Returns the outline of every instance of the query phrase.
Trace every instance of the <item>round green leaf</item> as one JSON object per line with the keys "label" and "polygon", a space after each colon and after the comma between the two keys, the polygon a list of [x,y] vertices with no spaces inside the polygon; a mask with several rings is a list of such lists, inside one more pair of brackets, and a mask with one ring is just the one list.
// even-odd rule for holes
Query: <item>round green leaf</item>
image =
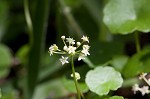
{"label": "round green leaf", "polygon": [[12,56],[10,51],[8,47],[2,44],[0,44],[0,78],[6,77],[8,75],[9,71],[9,67],[11,64],[12,60]]}
{"label": "round green leaf", "polygon": [[0,69],[5,69],[9,67],[11,63],[12,59],[12,56],[8,47],[4,45],[0,44]]}
{"label": "round green leaf", "polygon": [[[65,78],[67,77],[63,77],[63,83],[66,89],[71,92],[74,93],[78,92],[76,90],[75,84],[73,80],[72,78],[72,80],[68,79]],[[79,83],[79,87],[81,91],[82,92],[87,92],[88,91],[88,87],[87,86],[84,82],[79,82],[78,85]]]}
{"label": "round green leaf", "polygon": [[91,70],[87,73],[86,78],[86,83],[90,90],[95,93],[101,96],[103,95],[107,95],[110,90],[117,90],[120,86],[121,88],[121,86],[123,82],[123,80],[120,73],[113,68],[111,67],[105,66],[107,67],[98,66],[100,67],[97,67],[93,70]]}
{"label": "round green leaf", "polygon": [[111,32],[116,33],[127,34],[132,32],[136,30],[144,32],[146,32],[150,31],[150,7],[149,9],[150,0],[109,0],[108,4],[105,6],[104,11],[104,16],[103,20],[104,22],[111,31]]}
{"label": "round green leaf", "polygon": [[121,96],[113,96],[108,99],[125,99]]}
{"label": "round green leaf", "polygon": [[128,57],[123,55],[119,55],[121,56],[117,56],[113,57],[112,61],[111,62],[112,66],[117,70],[120,72],[122,72],[122,70],[127,62],[128,61]]}

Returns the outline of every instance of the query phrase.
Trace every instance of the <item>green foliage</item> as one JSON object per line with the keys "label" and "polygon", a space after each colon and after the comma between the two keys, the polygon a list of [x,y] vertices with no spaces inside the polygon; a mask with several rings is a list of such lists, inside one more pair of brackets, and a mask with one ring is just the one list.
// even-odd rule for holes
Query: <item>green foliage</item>
{"label": "green foliage", "polygon": [[150,53],[150,47],[146,47],[148,48],[143,49],[141,52],[137,53],[130,58],[125,66],[123,70],[124,72],[123,73],[124,77],[129,78],[129,77],[133,77],[141,73],[142,72],[150,72],[149,67],[150,69],[149,65],[150,67],[149,59],[150,61],[150,55],[149,57]]}
{"label": "green foliage", "polygon": [[124,55],[120,56],[122,55],[118,56],[114,56],[111,62],[112,66],[117,70],[120,72],[124,72],[122,71],[124,67],[128,60],[128,57],[126,56],[122,56]]}
{"label": "green foliage", "polygon": [[8,10],[8,5],[6,1],[2,0],[1,0],[0,7],[0,42],[2,39],[3,35],[4,35],[7,24],[7,20]]}
{"label": "green foliage", "polygon": [[113,96],[108,99],[125,99],[123,97],[119,96]]}
{"label": "green foliage", "polygon": [[0,44],[0,78],[6,77],[8,75],[10,66],[13,60],[12,61],[12,56],[9,48],[6,46],[2,44]]}
{"label": "green foliage", "polygon": [[[76,87],[75,89],[73,78],[72,80],[70,79],[65,78],[67,77],[63,77],[62,82],[63,80],[63,84],[66,89],[68,89],[68,91],[70,91],[72,93],[76,93]],[[83,82],[79,82],[79,87],[82,93],[84,93],[88,91],[88,89],[87,85]]]}
{"label": "green foliage", "polygon": [[[59,98],[73,99],[77,96],[72,78],[70,76],[71,69],[70,65],[70,61],[68,58],[68,64],[61,66],[60,58],[61,56],[55,55],[50,57],[48,53],[48,47],[52,44],[63,46],[60,42],[60,36],[72,37],[76,39],[76,41],[80,41],[80,38],[84,35],[89,37],[90,56],[86,57],[85,60],[77,61],[77,57],[74,58],[74,65],[76,72],[80,73],[81,78],[79,81],[78,79],[80,90],[84,93],[85,99],[123,99],[119,94],[113,93],[121,87],[127,87],[131,88],[132,85],[136,83],[140,83],[136,77],[138,75],[142,72],[150,72],[150,59],[149,34],[143,33],[144,32],[150,32],[150,10],[149,6],[150,2],[149,0],[24,0],[25,2],[21,0],[12,1],[10,0],[1,0],[0,7],[0,90],[1,88],[2,99],[43,99],[50,98],[55,99]],[[136,33],[138,30],[141,33]],[[134,42],[134,35],[136,40]],[[120,76],[123,75],[124,79]],[[135,36],[133,33],[135,30]],[[137,48],[137,54],[135,51]],[[121,35],[126,34],[128,35]]]}
{"label": "green foliage", "polygon": [[16,55],[20,60],[22,62],[20,63],[27,64],[27,59],[29,51],[29,46],[27,45],[22,46],[17,52]]}
{"label": "green foliage", "polygon": [[121,86],[123,82],[123,78],[122,78],[120,73],[113,68],[111,67],[105,66],[107,67],[98,66],[100,67],[97,67],[93,70],[91,70],[87,73],[85,81],[86,81],[86,83],[91,91],[96,93],[101,96],[103,95],[107,95],[108,94],[110,90],[116,90],[121,87]]}
{"label": "green foliage", "polygon": [[58,79],[53,79],[52,81],[48,81],[48,82],[38,85],[34,95],[33,99],[39,99],[54,98],[54,99],[57,98],[62,97],[68,94],[69,93],[64,87],[62,82],[60,78]]}
{"label": "green foliage", "polygon": [[[90,50],[90,53],[92,53],[89,57],[89,58],[92,62],[92,63],[96,65],[103,64],[110,60],[111,60],[114,55],[119,55],[123,53],[123,47],[122,43],[118,42],[94,42],[90,43],[92,46]],[[114,48],[115,46],[115,50]]]}
{"label": "green foliage", "polygon": [[2,87],[1,85],[1,98],[0,99],[17,99],[18,95],[17,96],[17,92],[13,87],[11,83],[13,82],[7,82],[9,83],[5,83]]}
{"label": "green foliage", "polygon": [[115,33],[126,34],[131,33],[137,30],[139,31],[146,32],[150,31],[150,21],[149,17],[150,17],[149,11],[150,13],[149,5],[150,1],[148,0],[116,0],[109,0],[107,5],[105,6],[104,11],[104,22],[110,30],[111,32],[115,34]]}

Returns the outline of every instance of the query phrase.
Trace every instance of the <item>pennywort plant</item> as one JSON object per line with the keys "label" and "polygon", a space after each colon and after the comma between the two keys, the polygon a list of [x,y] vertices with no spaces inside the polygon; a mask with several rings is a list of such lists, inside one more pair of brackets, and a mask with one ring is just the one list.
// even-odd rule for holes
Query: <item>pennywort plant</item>
{"label": "pennywort plant", "polygon": [[48,51],[50,55],[50,56],[54,54],[58,54],[62,55],[60,59],[59,59],[62,64],[63,65],[69,63],[69,59],[71,59],[71,63],[72,71],[71,77],[73,77],[76,88],[77,93],[78,95],[78,99],[81,99],[81,95],[84,98],[83,94],[82,94],[78,85],[78,80],[80,79],[80,75],[79,73],[75,71],[74,64],[74,56],[78,55],[76,56],[78,56],[78,61],[83,60],[81,59],[85,59],[86,56],[90,55],[89,51],[90,47],[88,44],[89,42],[89,38],[86,36],[84,36],[80,39],[82,39],[82,42],[75,42],[75,40],[74,39],[69,37],[67,39],[65,36],[61,36],[61,38],[64,44],[64,46],[62,50],[58,48],[59,47],[55,44],[54,44],[49,47],[49,51]]}

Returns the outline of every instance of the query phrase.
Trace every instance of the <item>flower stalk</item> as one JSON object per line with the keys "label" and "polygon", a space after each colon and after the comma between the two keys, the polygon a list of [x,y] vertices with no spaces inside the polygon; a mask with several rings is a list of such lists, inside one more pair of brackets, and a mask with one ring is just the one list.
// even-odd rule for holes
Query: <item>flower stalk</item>
{"label": "flower stalk", "polygon": [[[74,63],[73,57],[77,55],[78,57],[78,61],[85,59],[86,56],[90,55],[89,51],[90,47],[88,44],[89,42],[89,40],[87,36],[84,36],[80,39],[82,40],[81,42],[77,42],[72,38],[68,37],[70,38],[66,38],[65,36],[61,36],[61,38],[64,44],[64,46],[61,51],[56,44],[54,44],[49,47],[49,51],[48,51],[50,55],[50,56],[54,54],[59,54],[64,55],[60,57],[62,58],[59,59],[63,66],[64,65],[67,63],[69,63],[68,59],[71,58],[71,64],[72,72],[71,77],[73,77],[77,93],[78,99],[81,99],[81,97],[84,99],[85,99],[83,93],[80,91],[78,81],[80,78],[80,74],[77,72],[75,72]],[[84,44],[85,43],[87,44]]]}
{"label": "flower stalk", "polygon": [[75,71],[74,67],[73,56],[71,54],[71,64],[73,77],[75,85],[77,91],[78,99],[81,99],[80,92],[78,85],[78,82],[75,75]]}

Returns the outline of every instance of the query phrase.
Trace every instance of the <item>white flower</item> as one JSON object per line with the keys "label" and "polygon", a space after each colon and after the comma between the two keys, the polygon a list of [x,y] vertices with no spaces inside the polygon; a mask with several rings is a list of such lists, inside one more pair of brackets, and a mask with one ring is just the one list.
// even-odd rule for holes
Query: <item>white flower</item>
{"label": "white flower", "polygon": [[87,36],[83,36],[81,39],[84,41],[87,41],[89,44],[89,40]]}
{"label": "white flower", "polygon": [[65,36],[61,36],[61,39],[64,40],[65,40]]}
{"label": "white flower", "polygon": [[79,42],[77,42],[77,46],[80,46],[82,44]]}
{"label": "white flower", "polygon": [[67,61],[68,57],[63,57],[63,55],[61,59],[59,59],[61,62],[63,66],[65,63],[70,63]]}
{"label": "white flower", "polygon": [[85,56],[90,55],[89,51],[90,50],[84,49],[81,51]]}
{"label": "white flower", "polygon": [[90,46],[88,45],[83,45],[83,49],[89,50]]}
{"label": "white flower", "polygon": [[140,80],[146,78],[144,77],[148,74],[146,73],[142,73],[139,77]]}
{"label": "white flower", "polygon": [[[75,72],[75,76],[76,80],[79,80],[81,78],[79,73],[77,72]],[[71,77],[73,77],[73,74],[71,74]]]}
{"label": "white flower", "polygon": [[70,54],[74,54],[76,49],[76,47],[70,46],[68,48],[68,53]]}
{"label": "white flower", "polygon": [[70,43],[68,44],[73,44],[74,43],[75,45],[75,40],[74,39],[69,37],[70,38],[66,38],[67,41],[65,41]]}
{"label": "white flower", "polygon": [[68,47],[66,45],[65,47],[64,45],[63,50],[68,51]]}
{"label": "white flower", "polygon": [[85,55],[81,53],[80,53],[78,58],[78,62],[79,61],[83,59],[85,59]]}
{"label": "white flower", "polygon": [[147,86],[142,86],[144,87],[140,88],[140,90],[139,90],[142,94],[143,95],[150,93],[149,87]]}
{"label": "white flower", "polygon": [[136,84],[132,87],[132,89],[134,93],[135,95],[136,93],[136,92],[140,90],[139,86],[140,85]]}
{"label": "white flower", "polygon": [[53,55],[54,52],[58,50],[58,46],[55,44],[54,44],[50,46],[49,49],[50,56]]}
{"label": "white flower", "polygon": [[73,45],[76,43],[74,42],[70,43]]}

